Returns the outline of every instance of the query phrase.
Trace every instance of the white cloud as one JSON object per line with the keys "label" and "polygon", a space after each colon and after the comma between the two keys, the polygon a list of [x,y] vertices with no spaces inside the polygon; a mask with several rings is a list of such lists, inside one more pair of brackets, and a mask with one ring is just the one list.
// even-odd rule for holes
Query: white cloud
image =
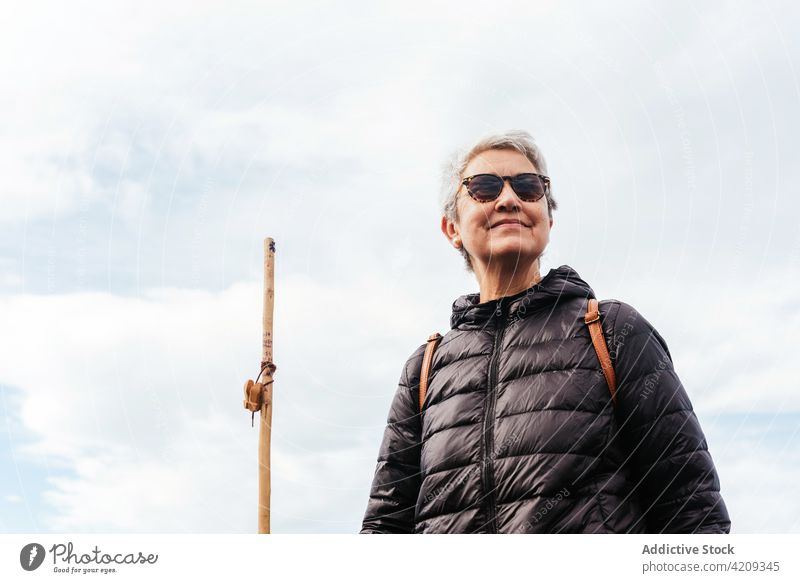
{"label": "white cloud", "polygon": [[[218,294],[172,289],[153,290],[136,299],[95,292],[50,297],[23,295],[0,298],[1,319],[17,333],[0,337],[0,352],[15,355],[3,365],[0,382],[18,389],[19,417],[29,441],[19,446],[19,455],[46,461],[51,469],[43,498],[50,506],[49,527],[54,530],[107,530],[167,532],[253,531],[257,434],[241,404],[243,381],[255,376],[259,357],[261,310],[260,284],[236,284]],[[415,317],[423,311],[371,277],[342,286],[323,286],[307,278],[289,276],[276,285],[275,358],[277,365],[275,392],[273,493],[275,529],[317,528],[352,531],[363,509],[386,410],[403,365],[399,355],[410,353],[421,341]]]}
{"label": "white cloud", "polygon": [[[798,411],[792,361],[798,318],[796,199],[791,192],[797,120],[792,37],[782,30],[795,8],[782,6],[777,23],[762,16],[760,7],[690,9],[664,7],[531,5],[429,2],[395,11],[368,2],[344,16],[337,5],[291,3],[171,3],[167,6],[134,2],[114,5],[17,5],[0,26],[0,164],[3,232],[0,280],[0,313],[11,334],[0,338],[1,381],[19,389],[21,422],[34,438],[24,450],[56,465],[44,497],[55,509],[50,527],[64,530],[253,531],[254,479],[255,434],[241,405],[241,383],[254,375],[259,337],[260,286],[230,282],[254,275],[261,231],[277,235],[287,275],[279,281],[276,350],[279,367],[274,441],[276,530],[353,530],[363,508],[386,409],[405,356],[433,330],[445,331],[451,300],[476,286],[438,234],[434,206],[440,160],[454,147],[486,130],[528,127],[545,148],[561,205],[547,261],[573,265],[603,297],[620,297],[641,310],[667,338],[679,373],[703,419],[721,412]],[[83,274],[73,295],[72,267]],[[45,288],[55,295],[23,294]]]}
{"label": "white cloud", "polygon": [[[240,283],[216,293],[164,288],[127,298],[99,292],[56,296],[11,296],[0,299],[0,315],[17,334],[0,337],[0,354],[15,354],[3,367],[0,383],[18,388],[21,420],[31,440],[18,451],[30,459],[45,459],[52,468],[43,498],[51,507],[49,528],[66,531],[247,532],[254,530],[256,432],[241,405],[243,381],[256,373],[260,332],[260,285]],[[437,328],[430,312],[450,303],[405,293],[371,277],[348,284],[322,286],[307,277],[289,276],[277,285],[275,326],[276,398],[273,439],[273,521],[276,531],[354,531],[363,511],[387,408],[405,357],[425,340],[419,331]],[[670,343],[681,373],[704,423],[718,412],[797,411],[796,398],[787,398],[793,376],[779,354],[760,369],[749,360],[765,339],[740,333],[737,342],[723,342],[716,351],[703,345],[735,333],[736,326],[774,336],[779,326],[787,325],[787,340],[791,340],[791,323],[784,320],[780,297],[742,322],[725,318],[737,304],[760,305],[753,289],[741,287],[710,311],[698,304],[711,326],[685,329],[679,342]],[[744,461],[729,458],[753,440],[745,434],[715,436],[715,453],[721,453],[729,485],[757,458],[771,465],[769,475],[778,483],[786,465],[770,462],[760,450]],[[753,529],[765,509],[746,517],[747,495],[732,492],[743,529]],[[715,378],[717,368],[733,370],[712,389],[695,391],[703,377]],[[692,362],[687,345],[709,357]],[[677,324],[695,321],[690,310],[682,312]],[[765,528],[778,528],[773,520]]]}
{"label": "white cloud", "polygon": [[659,281],[651,278],[638,282],[629,288],[636,297],[644,313],[659,330],[667,341],[681,379],[698,407],[709,413],[800,412],[800,396],[791,353],[796,345],[795,334],[800,322],[800,310],[794,304],[794,299],[800,295],[800,283],[791,270],[783,271],[772,270],[756,277],[727,281],[712,279],[700,281],[686,277],[661,280],[664,293],[654,294],[659,288]]}
{"label": "white cloud", "polygon": [[731,517],[731,533],[800,533],[800,505],[795,492],[800,473],[798,462],[797,432],[783,436],[776,440],[771,434],[774,429],[772,422],[768,423],[763,418],[757,419],[743,415],[735,419],[738,430],[724,424],[719,427],[710,424],[706,427],[710,450],[720,476],[722,494]]}

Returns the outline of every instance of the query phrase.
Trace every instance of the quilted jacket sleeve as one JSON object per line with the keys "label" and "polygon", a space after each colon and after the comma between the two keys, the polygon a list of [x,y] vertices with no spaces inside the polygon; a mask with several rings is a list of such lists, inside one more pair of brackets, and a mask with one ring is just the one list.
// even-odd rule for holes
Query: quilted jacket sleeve
{"label": "quilted jacket sleeve", "polygon": [[666,342],[647,320],[627,303],[617,302],[611,346],[618,388],[618,414],[623,442],[631,456],[630,461],[648,532],[663,533],[729,533],[730,520],[726,506],[720,494],[720,482],[702,430],[686,391],[675,371]]}
{"label": "quilted jacket sleeve", "polygon": [[360,534],[395,533],[413,533],[416,503],[421,484],[420,470],[421,428],[418,406],[419,371],[421,367],[423,346],[414,353],[405,366],[391,405],[380,449],[367,507]]}

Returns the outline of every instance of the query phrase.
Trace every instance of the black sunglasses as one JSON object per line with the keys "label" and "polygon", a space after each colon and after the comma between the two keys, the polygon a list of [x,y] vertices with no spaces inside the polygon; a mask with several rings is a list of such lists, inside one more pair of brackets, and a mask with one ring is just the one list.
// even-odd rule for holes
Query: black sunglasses
{"label": "black sunglasses", "polygon": [[533,202],[537,201],[550,192],[550,177],[533,173],[523,173],[515,176],[502,176],[491,174],[478,174],[465,178],[462,182],[470,196],[478,202],[489,202],[495,200],[502,191],[505,181],[509,180],[512,188],[520,199],[527,202]]}

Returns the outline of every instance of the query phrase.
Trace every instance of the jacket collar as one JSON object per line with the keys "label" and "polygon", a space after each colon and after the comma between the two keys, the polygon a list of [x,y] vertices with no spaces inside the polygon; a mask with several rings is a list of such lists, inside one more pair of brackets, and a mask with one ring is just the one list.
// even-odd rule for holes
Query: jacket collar
{"label": "jacket collar", "polygon": [[510,319],[522,318],[531,313],[573,297],[594,298],[594,293],[591,287],[580,277],[576,271],[567,265],[552,269],[536,284],[516,294],[479,303],[480,293],[474,293],[460,296],[453,302],[450,323],[452,329],[472,329],[488,327],[494,327],[499,319],[506,317]]}

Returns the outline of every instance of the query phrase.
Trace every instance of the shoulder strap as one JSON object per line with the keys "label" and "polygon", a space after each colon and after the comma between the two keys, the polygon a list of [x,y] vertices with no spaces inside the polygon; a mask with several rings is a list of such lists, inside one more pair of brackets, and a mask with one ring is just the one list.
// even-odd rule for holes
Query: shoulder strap
{"label": "shoulder strap", "polygon": [[437,331],[429,336],[425,350],[421,372],[419,387],[419,409],[421,413],[427,389],[429,372],[430,372],[434,352],[438,344],[442,337]]}
{"label": "shoulder strap", "polygon": [[616,381],[613,366],[604,337],[600,317],[598,300],[594,298],[590,298],[587,305],[587,311],[585,317],[585,322],[588,326],[593,344],[599,360],[602,370],[607,382],[614,406],[616,406]]}
{"label": "shoulder strap", "polygon": [[[616,406],[616,381],[613,366],[604,337],[600,320],[599,305],[597,299],[590,298],[587,305],[587,311],[585,317],[585,322],[588,326],[593,344],[604,375],[606,379],[614,406]],[[428,378],[435,349],[442,337],[437,331],[428,337],[423,360],[419,386],[419,408],[421,413],[426,394],[428,382]]]}

